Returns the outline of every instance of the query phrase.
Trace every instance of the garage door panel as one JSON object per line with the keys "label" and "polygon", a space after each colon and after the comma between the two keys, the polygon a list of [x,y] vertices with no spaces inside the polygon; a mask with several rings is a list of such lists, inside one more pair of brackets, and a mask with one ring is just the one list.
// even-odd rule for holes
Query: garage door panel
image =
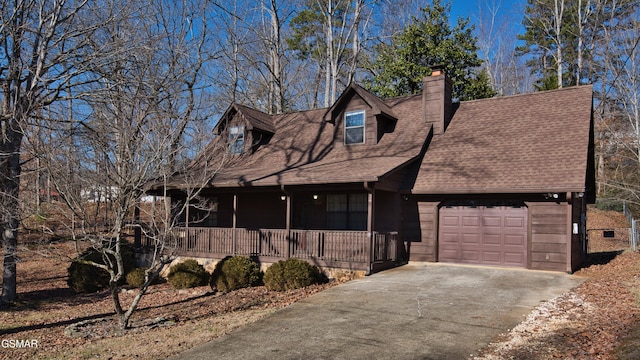
{"label": "garage door panel", "polygon": [[482,262],[483,264],[487,264],[500,265],[501,259],[501,252],[499,251],[483,251],[482,254]]}
{"label": "garage door panel", "polygon": [[502,243],[502,237],[498,234],[488,234],[484,233],[483,235],[482,233],[482,244],[486,246],[495,246],[500,247]]}
{"label": "garage door panel", "polygon": [[513,235],[505,234],[504,237],[504,245],[507,246],[514,246],[523,248],[526,247],[526,238],[523,234],[517,235]]}
{"label": "garage door panel", "polygon": [[528,233],[527,229],[528,217],[528,209],[524,207],[486,207],[482,206],[472,207],[457,206],[440,208],[439,255],[439,261],[479,264],[526,267],[527,261],[527,245]]}
{"label": "garage door panel", "polygon": [[465,227],[475,227],[479,226],[480,222],[480,217],[478,216],[463,216],[462,219],[462,226]]}
{"label": "garage door panel", "polygon": [[462,256],[462,260],[466,262],[471,262],[475,263],[481,259],[481,254],[479,251],[471,250],[464,250],[461,252]]}
{"label": "garage door panel", "polygon": [[525,227],[525,217],[523,216],[514,217],[510,216],[505,216],[504,219],[504,227],[506,228],[510,228],[521,229]]}
{"label": "garage door panel", "polygon": [[459,240],[459,234],[457,233],[442,233],[440,237],[440,242],[441,246],[444,245],[449,244],[453,244],[457,247],[460,241]]}
{"label": "garage door panel", "polygon": [[458,248],[452,249],[442,249],[441,247],[440,252],[440,256],[443,262],[452,262],[459,258],[460,257],[459,253]]}
{"label": "garage door panel", "polygon": [[443,216],[440,221],[442,226],[448,227],[446,226],[456,227],[456,229],[459,225],[459,221],[460,217],[458,216]]}
{"label": "garage door panel", "polygon": [[505,252],[504,255],[504,261],[505,265],[514,266],[520,266],[524,263],[526,259],[522,253],[515,253]]}
{"label": "garage door panel", "polygon": [[461,242],[466,245],[471,246],[475,245],[478,246],[481,244],[482,238],[480,234],[474,233],[472,234],[466,233],[461,235]]}
{"label": "garage door panel", "polygon": [[483,216],[483,225],[485,228],[495,228],[500,229],[502,226],[502,218],[498,216]]}

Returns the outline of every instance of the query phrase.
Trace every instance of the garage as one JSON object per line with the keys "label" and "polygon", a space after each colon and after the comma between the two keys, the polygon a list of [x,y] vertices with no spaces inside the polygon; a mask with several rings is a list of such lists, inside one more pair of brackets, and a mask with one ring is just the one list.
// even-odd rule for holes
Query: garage
{"label": "garage", "polygon": [[439,210],[438,251],[438,261],[445,262],[517,267],[527,267],[527,237],[528,210],[526,206],[444,206]]}

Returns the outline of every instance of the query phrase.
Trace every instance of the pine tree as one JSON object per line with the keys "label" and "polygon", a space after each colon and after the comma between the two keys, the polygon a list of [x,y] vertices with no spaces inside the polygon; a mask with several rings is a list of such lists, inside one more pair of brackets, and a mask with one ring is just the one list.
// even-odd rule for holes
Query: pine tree
{"label": "pine tree", "polygon": [[388,97],[419,93],[422,89],[422,78],[430,74],[432,65],[442,65],[453,84],[453,97],[458,100],[465,100],[490,97],[495,95],[495,91],[490,86],[488,77],[479,72],[482,62],[477,53],[477,40],[473,33],[474,28],[468,18],[459,20],[453,28],[449,24],[450,3],[443,3],[439,0],[434,0],[433,5],[424,7],[420,17],[414,17],[410,25],[398,35],[393,37],[390,44],[379,45],[377,58],[368,68],[372,75],[367,84],[368,88],[382,97]]}

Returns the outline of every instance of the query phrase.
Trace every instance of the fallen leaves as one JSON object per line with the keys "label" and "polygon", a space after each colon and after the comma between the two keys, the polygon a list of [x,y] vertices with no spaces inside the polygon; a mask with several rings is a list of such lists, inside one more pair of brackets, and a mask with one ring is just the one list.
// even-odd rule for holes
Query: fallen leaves
{"label": "fallen leaves", "polygon": [[640,288],[640,253],[627,252],[617,256],[607,264],[592,265],[577,272],[576,276],[589,277],[582,285],[562,295],[545,302],[535,309],[526,319],[498,341],[488,346],[476,359],[521,359],[525,358],[546,359],[566,358],[583,359],[615,359],[615,348],[621,345],[622,340],[639,324],[640,316],[639,301],[633,293],[633,289]]}

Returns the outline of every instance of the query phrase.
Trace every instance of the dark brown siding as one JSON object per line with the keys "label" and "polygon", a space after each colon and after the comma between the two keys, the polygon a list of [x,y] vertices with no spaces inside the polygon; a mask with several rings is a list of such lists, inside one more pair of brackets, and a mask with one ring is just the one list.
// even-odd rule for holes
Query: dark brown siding
{"label": "dark brown siding", "polygon": [[[413,209],[417,210],[417,218],[414,220],[418,220],[420,237],[408,244],[409,248],[409,261],[437,261],[437,248],[436,246],[437,232],[438,206],[440,202],[419,202],[415,203],[409,199],[407,206]],[[405,216],[405,222],[408,226],[410,223],[406,220],[410,220]],[[414,204],[415,208],[409,206]]]}
{"label": "dark brown siding", "polygon": [[571,236],[572,240],[571,251],[571,262],[570,260],[571,268],[567,270],[572,272],[578,269],[584,260],[585,253],[583,250],[583,240],[585,235],[582,233],[586,230],[581,225],[581,217],[586,215],[586,197],[574,197],[572,200],[572,223],[576,224],[578,230],[578,234],[573,234],[573,230]]}
{"label": "dark brown siding", "polygon": [[225,227],[229,228],[232,227],[233,221],[233,195],[229,194],[221,194],[217,196],[218,201],[217,227]]}
{"label": "dark brown siding", "polygon": [[238,197],[238,206],[237,227],[244,228],[254,228],[277,229],[285,228],[286,214],[286,202],[281,200],[279,193],[256,193],[254,194],[240,194]]}
{"label": "dark brown siding", "polygon": [[570,227],[568,215],[570,208],[566,203],[528,203],[531,226],[530,249],[530,269],[543,270],[567,271],[567,232]]}
{"label": "dark brown siding", "polygon": [[398,231],[399,225],[399,219],[398,214],[400,213],[399,204],[400,195],[391,192],[381,191],[376,191],[375,198],[375,210],[374,230],[379,231]]}

